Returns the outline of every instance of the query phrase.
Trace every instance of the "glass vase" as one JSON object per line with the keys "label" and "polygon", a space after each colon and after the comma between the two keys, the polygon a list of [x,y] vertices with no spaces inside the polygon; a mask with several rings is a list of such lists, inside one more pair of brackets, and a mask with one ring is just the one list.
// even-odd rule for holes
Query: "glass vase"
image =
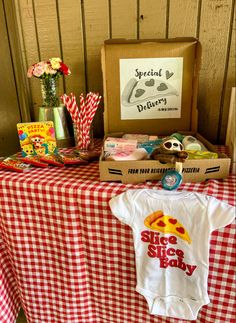
{"label": "glass vase", "polygon": [[75,146],[78,150],[83,151],[89,151],[94,149],[94,145],[93,130],[93,126],[91,126],[89,132],[89,136],[84,140],[83,136],[79,131],[76,124],[74,122],[73,124],[74,136]]}
{"label": "glass vase", "polygon": [[41,81],[41,90],[43,102],[42,105],[44,107],[55,107],[59,106],[58,89],[58,79],[57,79],[53,77],[50,77],[39,80]]}

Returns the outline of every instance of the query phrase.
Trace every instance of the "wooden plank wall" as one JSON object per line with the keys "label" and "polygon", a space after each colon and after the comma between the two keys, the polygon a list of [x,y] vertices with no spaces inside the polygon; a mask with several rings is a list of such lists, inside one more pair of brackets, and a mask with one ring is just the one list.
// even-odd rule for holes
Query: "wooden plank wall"
{"label": "wooden plank wall", "polygon": [[[199,97],[198,107],[199,111],[199,130],[203,135],[214,143],[222,143],[225,139],[231,88],[235,85],[235,22],[233,25],[236,0],[84,0],[15,0],[21,41],[26,70],[32,63],[52,57],[61,57],[70,68],[73,74],[61,81],[60,91],[68,93],[73,92],[78,96],[81,92],[96,91],[102,92],[102,79],[100,59],[100,50],[104,40],[110,38],[131,38],[135,39],[154,38],[169,38],[181,36],[190,36],[197,37],[202,45],[202,64],[200,76]],[[31,79],[30,87],[32,107],[42,104],[38,79]],[[99,136],[103,135],[102,114],[96,116],[95,125],[95,134]]]}
{"label": "wooden plank wall", "polygon": [[12,58],[8,35],[9,35],[8,30],[6,27],[5,14],[5,9],[4,5],[2,1],[0,1],[0,40],[1,44],[0,57],[1,64],[0,65],[0,129],[0,157],[12,154],[20,149],[19,144],[16,128],[16,124],[21,118],[19,107],[19,98],[17,94],[15,81],[14,74],[14,70],[12,66]]}

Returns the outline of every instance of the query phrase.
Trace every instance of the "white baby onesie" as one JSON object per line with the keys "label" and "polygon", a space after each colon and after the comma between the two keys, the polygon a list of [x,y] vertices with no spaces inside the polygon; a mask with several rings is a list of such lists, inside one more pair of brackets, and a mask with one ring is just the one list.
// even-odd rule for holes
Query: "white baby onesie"
{"label": "white baby onesie", "polygon": [[135,190],[129,190],[111,199],[109,203],[113,214],[122,222],[130,226],[133,231],[136,265],[137,282],[136,291],[145,297],[151,314],[172,317],[188,320],[195,320],[201,307],[209,302],[207,290],[207,285],[209,262],[209,244],[211,232],[232,222],[235,216],[235,208],[213,197],[191,192],[170,192],[152,189],[139,189]]}

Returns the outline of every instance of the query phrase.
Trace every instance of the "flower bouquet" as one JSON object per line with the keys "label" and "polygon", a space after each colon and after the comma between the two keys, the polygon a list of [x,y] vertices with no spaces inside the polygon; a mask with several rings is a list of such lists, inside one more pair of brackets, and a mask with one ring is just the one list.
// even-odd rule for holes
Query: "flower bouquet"
{"label": "flower bouquet", "polygon": [[27,75],[30,79],[33,76],[41,80],[41,87],[43,102],[42,107],[57,107],[59,104],[59,100],[57,91],[58,87],[57,81],[60,77],[64,75],[66,76],[71,74],[69,68],[64,64],[60,58],[51,58],[47,61],[43,61],[36,63],[29,67]]}

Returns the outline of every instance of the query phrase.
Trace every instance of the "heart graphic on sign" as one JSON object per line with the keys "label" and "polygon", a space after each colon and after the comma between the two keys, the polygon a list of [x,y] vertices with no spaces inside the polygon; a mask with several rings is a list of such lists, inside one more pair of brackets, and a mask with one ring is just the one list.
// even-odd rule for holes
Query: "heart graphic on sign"
{"label": "heart graphic on sign", "polygon": [[158,91],[163,91],[169,88],[167,86],[165,83],[161,83],[157,88]]}
{"label": "heart graphic on sign", "polygon": [[135,95],[136,99],[137,98],[143,95],[145,91],[146,90],[141,89],[137,89]]}
{"label": "heart graphic on sign", "polygon": [[145,82],[145,85],[149,87],[153,86],[155,82],[154,83],[154,79],[150,79],[150,80]]}
{"label": "heart graphic on sign", "polygon": [[172,77],[174,73],[173,72],[169,72],[167,69],[166,74],[166,79],[169,80],[167,79],[171,78],[171,75]]}

